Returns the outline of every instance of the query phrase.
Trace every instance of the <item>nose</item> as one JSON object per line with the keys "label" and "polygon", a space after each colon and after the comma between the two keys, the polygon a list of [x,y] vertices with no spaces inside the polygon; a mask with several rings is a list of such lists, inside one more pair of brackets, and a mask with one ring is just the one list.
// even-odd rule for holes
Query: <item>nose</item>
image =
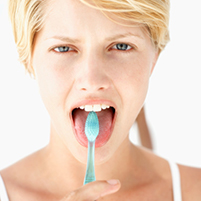
{"label": "nose", "polygon": [[84,91],[92,93],[99,91],[102,91],[108,89],[111,85],[112,82],[111,81],[109,75],[107,71],[106,62],[102,61],[104,60],[99,57],[95,57],[93,54],[82,61],[78,68],[79,68],[76,79],[76,88],[80,91]]}

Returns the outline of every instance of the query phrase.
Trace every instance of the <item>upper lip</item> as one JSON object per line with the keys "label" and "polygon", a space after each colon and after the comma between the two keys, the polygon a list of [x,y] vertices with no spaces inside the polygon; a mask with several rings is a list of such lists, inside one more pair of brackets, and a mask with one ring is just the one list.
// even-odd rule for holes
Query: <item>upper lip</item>
{"label": "upper lip", "polygon": [[75,109],[81,107],[79,106],[91,105],[100,104],[104,104],[112,107],[116,110],[117,108],[115,103],[109,100],[101,99],[94,99],[96,100],[92,99],[94,100],[82,100],[77,102],[71,106],[70,110],[71,112]]}

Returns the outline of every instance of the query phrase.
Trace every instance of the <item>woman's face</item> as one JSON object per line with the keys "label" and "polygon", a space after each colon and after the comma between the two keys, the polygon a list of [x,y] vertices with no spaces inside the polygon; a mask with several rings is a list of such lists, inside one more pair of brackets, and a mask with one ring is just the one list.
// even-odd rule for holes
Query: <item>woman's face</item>
{"label": "woman's face", "polygon": [[[86,163],[87,153],[87,140],[84,134],[84,124],[89,110],[93,107],[97,110],[100,126],[100,132],[96,142],[96,162],[101,163],[108,160],[128,136],[129,130],[142,106],[146,96],[149,79],[157,58],[157,53],[149,37],[148,33],[139,27],[128,27],[120,25],[111,21],[99,11],[89,7],[76,0],[54,0],[47,6],[48,14],[43,28],[35,37],[33,54],[32,59],[32,65],[34,69],[43,101],[51,117],[51,131],[53,135],[58,135],[75,158],[81,162]],[[87,106],[82,110],[80,106]],[[106,105],[111,107],[105,109]]]}

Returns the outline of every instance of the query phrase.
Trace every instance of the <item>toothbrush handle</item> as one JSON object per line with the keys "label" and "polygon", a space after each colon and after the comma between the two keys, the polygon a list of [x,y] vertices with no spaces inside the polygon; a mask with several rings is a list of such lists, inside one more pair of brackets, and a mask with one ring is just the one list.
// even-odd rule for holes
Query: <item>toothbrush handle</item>
{"label": "toothbrush handle", "polygon": [[94,157],[95,145],[95,141],[92,142],[88,141],[88,155],[87,164],[87,168],[84,181],[84,185],[88,183],[96,180],[95,174],[94,163]]}

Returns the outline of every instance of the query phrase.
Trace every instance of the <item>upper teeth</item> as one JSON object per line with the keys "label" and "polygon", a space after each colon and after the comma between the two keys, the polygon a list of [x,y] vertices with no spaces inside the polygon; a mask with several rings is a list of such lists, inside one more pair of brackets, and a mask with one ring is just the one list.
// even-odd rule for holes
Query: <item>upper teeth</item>
{"label": "upper teeth", "polygon": [[109,108],[110,106],[103,104],[97,104],[93,105],[89,105],[81,106],[78,108],[83,109],[88,112],[92,111],[97,112],[101,111],[103,109]]}

